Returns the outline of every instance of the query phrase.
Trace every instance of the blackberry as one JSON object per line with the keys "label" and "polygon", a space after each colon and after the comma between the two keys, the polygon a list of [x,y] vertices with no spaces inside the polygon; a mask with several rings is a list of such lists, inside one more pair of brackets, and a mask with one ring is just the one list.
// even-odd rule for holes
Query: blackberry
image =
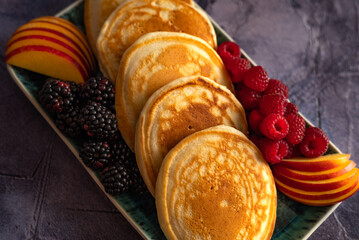
{"label": "blackberry", "polygon": [[96,139],[105,139],[109,140],[113,138],[117,133],[117,122],[115,114],[113,113],[104,106],[98,103],[94,102],[90,102],[89,104],[82,108],[81,113],[79,117],[79,122],[87,134],[92,137]]}
{"label": "blackberry", "polygon": [[67,82],[56,79],[50,78],[46,80],[46,81],[39,93],[39,100],[42,106],[44,106],[49,112],[53,114],[55,113],[59,113],[63,112],[67,110],[72,106],[77,104],[78,99],[77,97],[79,88],[77,84],[73,82]]}
{"label": "blackberry", "polygon": [[90,141],[84,143],[79,153],[80,157],[86,166],[87,166],[94,170],[101,170],[107,167],[113,163],[111,156],[111,149],[109,144],[105,141]]}
{"label": "blackberry", "polygon": [[80,108],[77,106],[71,106],[68,110],[64,112],[58,113],[55,122],[56,125],[62,133],[71,137],[75,137],[79,136],[82,132],[82,128],[78,122],[78,117],[80,112]]}
{"label": "blackberry", "polygon": [[82,89],[81,96],[81,97],[86,104],[89,101],[94,101],[99,103],[103,105],[104,106],[109,107],[113,105],[114,104],[115,96],[115,89],[113,85],[107,78],[103,77],[92,77],[86,81]]}
{"label": "blackberry", "polygon": [[147,187],[144,182],[139,170],[136,164],[135,165],[133,169],[132,167],[132,174],[131,174],[133,177],[133,186],[132,191],[140,195],[144,195],[145,193],[149,193]]}
{"label": "blackberry", "polygon": [[132,181],[131,191],[141,195],[147,192],[148,192],[147,187],[144,182],[140,173],[136,162],[135,155],[129,148],[125,142],[120,135],[119,135],[115,142],[112,146],[112,156],[115,162],[117,162],[123,166],[128,170],[131,177]]}
{"label": "blackberry", "polygon": [[116,140],[114,142],[112,146],[112,157],[114,158],[114,162],[120,162],[128,168],[132,166],[134,164],[136,164],[135,154],[132,152],[125,142],[121,136],[118,136]]}
{"label": "blackberry", "polygon": [[119,162],[117,162],[111,167],[110,167],[103,172],[101,174],[101,181],[107,193],[111,194],[112,195],[118,195],[129,190],[133,183],[129,170]]}

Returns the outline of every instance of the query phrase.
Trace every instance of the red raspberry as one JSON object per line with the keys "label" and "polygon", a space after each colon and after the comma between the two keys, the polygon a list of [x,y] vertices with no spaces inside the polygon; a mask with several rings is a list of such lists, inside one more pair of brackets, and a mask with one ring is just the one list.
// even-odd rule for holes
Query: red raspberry
{"label": "red raspberry", "polygon": [[285,111],[284,116],[286,116],[290,114],[298,114],[298,112],[299,112],[297,107],[294,103],[288,102],[286,106],[286,110]]}
{"label": "red raspberry", "polygon": [[233,83],[238,83],[242,81],[243,79],[244,73],[251,68],[250,62],[246,59],[242,58],[237,58],[239,59],[235,59],[226,63],[225,62],[225,66],[231,79]]}
{"label": "red raspberry", "polygon": [[285,111],[287,102],[285,97],[284,97],[280,95],[263,95],[259,102],[259,109],[262,115],[268,115],[272,113],[281,114],[279,115],[283,116]]}
{"label": "red raspberry", "polygon": [[269,80],[269,78],[266,71],[260,66],[255,66],[245,72],[244,77],[244,84],[248,87],[252,89],[257,91],[262,92],[267,88]]}
{"label": "red raspberry", "polygon": [[305,130],[305,123],[304,119],[300,116],[292,113],[292,114],[287,115],[285,118],[287,121],[289,125],[289,129],[288,133],[286,137],[286,141],[291,144],[295,145],[300,143],[302,140],[304,136]]}
{"label": "red raspberry", "polygon": [[261,141],[261,150],[264,157],[266,161],[273,164],[281,162],[283,158],[287,155],[288,151],[288,144],[283,140],[272,140],[264,138]]}
{"label": "red raspberry", "polygon": [[324,131],[316,127],[310,127],[306,129],[304,137],[301,143],[300,144],[300,150],[303,155],[307,157],[313,158],[318,157],[322,155],[327,151],[329,143],[329,140]]}
{"label": "red raspberry", "polygon": [[222,42],[224,43],[220,44],[217,50],[217,51],[219,55],[222,59],[225,64],[229,63],[227,62],[231,62],[235,59],[240,58],[241,54],[240,47],[234,42],[226,41],[228,42]]}
{"label": "red raspberry", "polygon": [[288,93],[288,88],[284,83],[279,80],[275,79],[270,79],[268,83],[268,87],[266,89],[263,93],[265,95],[273,94],[276,95],[281,95],[285,97],[286,98],[288,98],[289,92]]}
{"label": "red raspberry", "polygon": [[296,145],[288,144],[288,152],[286,156],[283,158],[287,159],[291,158],[300,157],[301,155],[299,144]]}
{"label": "red raspberry", "polygon": [[261,97],[262,95],[261,93],[256,91],[249,88],[244,85],[240,85],[240,86],[236,91],[236,96],[237,98],[246,110],[250,110],[256,108],[257,108],[258,105]]}
{"label": "red raspberry", "polygon": [[260,123],[263,119],[264,118],[257,109],[253,109],[249,116],[249,126],[251,127],[252,131],[256,133],[260,133],[259,129],[259,125]]}
{"label": "red raspberry", "polygon": [[284,117],[279,114],[270,114],[267,116],[260,122],[259,127],[260,132],[269,139],[276,140],[284,138],[288,134],[289,126],[287,121]]}

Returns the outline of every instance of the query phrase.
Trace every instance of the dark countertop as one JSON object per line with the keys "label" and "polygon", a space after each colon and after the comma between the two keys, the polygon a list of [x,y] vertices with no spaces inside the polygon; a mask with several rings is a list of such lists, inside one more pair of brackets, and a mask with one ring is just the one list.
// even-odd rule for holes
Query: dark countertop
{"label": "dark countertop", "polygon": [[[5,44],[16,28],[33,18],[45,15],[53,15],[73,1],[69,0],[0,0],[0,22],[2,26],[0,41],[0,72],[1,76],[0,103],[0,239],[141,239],[137,233],[115,208],[98,187],[65,145],[27,99],[13,81],[7,71],[4,61]],[[268,72],[271,77],[282,80],[290,89],[290,100],[297,104],[300,110],[313,124],[322,128],[333,142],[344,152],[352,154],[352,159],[359,165],[359,138],[358,134],[359,118],[359,32],[359,2],[354,0],[313,1],[279,0],[198,0],[199,4],[232,36],[257,64],[262,65]],[[336,210],[313,234],[309,239],[314,240],[359,239],[359,193],[342,203]]]}

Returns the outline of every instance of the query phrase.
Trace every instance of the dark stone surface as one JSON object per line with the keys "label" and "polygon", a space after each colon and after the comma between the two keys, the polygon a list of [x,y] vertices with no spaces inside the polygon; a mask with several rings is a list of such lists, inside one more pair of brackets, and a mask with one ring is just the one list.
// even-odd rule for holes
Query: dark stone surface
{"label": "dark stone surface", "polygon": [[[0,99],[0,239],[142,239],[115,208],[93,181],[62,141],[57,136],[19,89],[8,74],[4,61],[5,44],[16,28],[35,17],[54,14],[72,2],[71,0],[0,0],[0,21],[2,28],[0,40],[0,72],[1,76]],[[247,0],[198,0],[199,4],[225,29],[256,62],[266,68],[270,76],[284,81],[290,87],[290,99],[298,105],[300,111],[314,124],[324,129],[332,141],[344,152],[352,154],[352,159],[359,165],[358,135],[359,115],[359,30],[358,10],[359,2],[354,0],[313,1]],[[339,207],[313,234],[309,239],[359,239],[359,193],[342,203]]]}

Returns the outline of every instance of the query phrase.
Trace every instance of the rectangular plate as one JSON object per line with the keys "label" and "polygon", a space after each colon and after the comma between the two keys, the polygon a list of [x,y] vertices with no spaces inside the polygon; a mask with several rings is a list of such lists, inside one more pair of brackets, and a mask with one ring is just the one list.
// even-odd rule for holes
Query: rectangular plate
{"label": "rectangular plate", "polygon": [[[46,77],[26,70],[8,65],[9,72],[15,82],[34,106],[41,114],[73,153],[93,179],[107,196],[115,206],[144,239],[165,239],[158,223],[154,199],[149,195],[142,197],[132,194],[125,193],[120,196],[114,197],[106,193],[98,177],[98,174],[85,166],[79,157],[79,150],[83,140],[69,138],[63,135],[57,128],[53,120],[38,102],[37,95]],[[295,202],[278,192],[277,211],[276,227],[275,227],[272,239],[280,240],[303,239],[307,239],[315,230],[340,204],[327,207],[314,207],[308,206]],[[83,0],[79,0],[56,15],[58,16],[67,19],[84,31],[83,14],[84,7]],[[234,41],[214,20],[210,18],[216,31],[218,42],[219,44],[225,41]],[[340,153],[340,150],[330,142],[328,153]],[[254,61],[242,50],[242,54],[254,65],[256,65]],[[308,125],[312,124],[306,119]]]}

